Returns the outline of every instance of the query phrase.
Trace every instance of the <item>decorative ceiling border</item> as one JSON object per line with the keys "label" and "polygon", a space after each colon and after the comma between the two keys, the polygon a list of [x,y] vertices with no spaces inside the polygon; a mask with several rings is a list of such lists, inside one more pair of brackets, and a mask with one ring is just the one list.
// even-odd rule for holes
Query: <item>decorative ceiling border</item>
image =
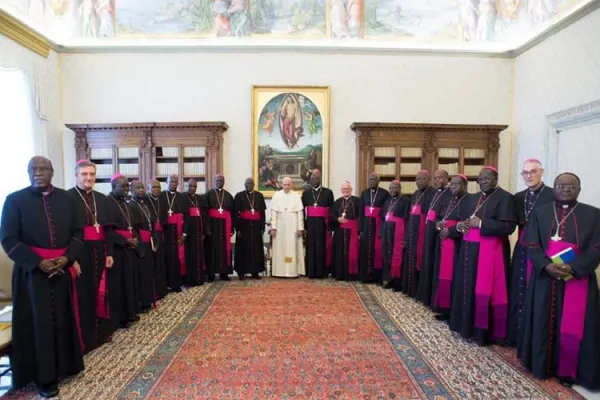
{"label": "decorative ceiling border", "polygon": [[385,45],[370,47],[354,45],[346,42],[325,45],[313,44],[304,45],[281,43],[277,42],[260,44],[244,43],[216,43],[204,40],[191,41],[183,45],[179,42],[175,44],[168,43],[138,45],[135,41],[127,40],[118,42],[114,39],[105,45],[89,45],[85,39],[76,39],[57,44],[45,35],[37,31],[10,13],[0,8],[0,33],[20,44],[43,57],[47,57],[52,49],[60,53],[188,53],[192,52],[209,53],[223,53],[270,52],[287,52],[345,54],[421,55],[467,57],[514,58],[539,44],[549,37],[559,32],[600,7],[600,0],[592,0],[576,10],[555,24],[516,47],[512,49],[502,46],[498,46],[494,49],[477,48],[473,43],[462,48],[441,45],[437,48],[429,48],[424,45],[411,44],[405,47],[394,47]]}
{"label": "decorative ceiling border", "polygon": [[48,58],[50,52],[54,47],[53,43],[44,36],[34,30],[30,27],[2,9],[0,9],[0,33],[26,48],[45,58]]}

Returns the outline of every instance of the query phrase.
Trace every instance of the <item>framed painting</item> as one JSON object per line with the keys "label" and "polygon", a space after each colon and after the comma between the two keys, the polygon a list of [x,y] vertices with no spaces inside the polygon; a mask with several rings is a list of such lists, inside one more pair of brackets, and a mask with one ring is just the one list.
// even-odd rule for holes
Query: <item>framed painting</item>
{"label": "framed painting", "polygon": [[252,86],[253,177],[256,183],[256,188],[268,198],[282,188],[282,181],[284,177],[292,178],[294,190],[301,191],[308,182],[313,171],[317,169],[322,171],[322,185],[328,186],[330,110],[330,87],[324,86]]}

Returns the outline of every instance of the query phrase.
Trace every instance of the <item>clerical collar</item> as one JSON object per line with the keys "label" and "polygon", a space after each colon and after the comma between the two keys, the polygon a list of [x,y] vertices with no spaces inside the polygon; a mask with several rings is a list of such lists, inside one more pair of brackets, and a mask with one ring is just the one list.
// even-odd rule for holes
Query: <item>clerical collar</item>
{"label": "clerical collar", "polygon": [[177,194],[176,190],[175,192],[168,190],[166,191],[170,194],[174,194],[172,195]]}
{"label": "clerical collar", "polygon": [[563,201],[556,200],[555,202],[558,207],[561,208],[570,208],[574,207],[577,203],[577,200]]}
{"label": "clerical collar", "polygon": [[347,200],[348,199],[352,196],[350,195],[348,196],[343,196],[343,198]]}
{"label": "clerical collar", "polygon": [[319,185],[319,186],[315,188],[314,186],[313,189],[313,190],[317,191],[321,189],[321,185]]}
{"label": "clerical collar", "polygon": [[222,188],[215,188],[216,191],[222,191]]}
{"label": "clerical collar", "polygon": [[83,189],[78,186],[76,186],[76,189],[80,191],[83,194],[91,194],[89,193],[93,192],[93,187],[89,192]]}
{"label": "clerical collar", "polygon": [[536,188],[528,188],[529,193],[532,194],[540,192],[544,187],[545,185],[542,181],[539,186]]}
{"label": "clerical collar", "polygon": [[110,194],[113,198],[118,199],[124,199],[124,196],[122,195],[118,195],[111,192]]}

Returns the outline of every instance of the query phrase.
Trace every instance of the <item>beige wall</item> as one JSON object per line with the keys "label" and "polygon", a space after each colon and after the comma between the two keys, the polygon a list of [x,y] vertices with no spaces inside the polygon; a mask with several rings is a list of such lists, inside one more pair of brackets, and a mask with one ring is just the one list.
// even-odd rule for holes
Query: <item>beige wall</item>
{"label": "beige wall", "polygon": [[[243,181],[252,171],[251,146],[251,85],[327,85],[331,87],[330,187],[337,188],[346,180],[355,181],[355,134],[348,128],[354,121],[510,124],[511,68],[512,60],[421,55],[353,55],[294,53],[271,53],[97,54],[62,54],[61,60],[64,119],[65,123],[89,123],[223,120],[231,127],[225,135],[225,162],[226,186],[233,192],[243,189]],[[510,163],[510,138],[503,134],[501,158],[501,169],[508,170]],[[65,135],[65,154],[68,165],[75,162],[71,136]]]}

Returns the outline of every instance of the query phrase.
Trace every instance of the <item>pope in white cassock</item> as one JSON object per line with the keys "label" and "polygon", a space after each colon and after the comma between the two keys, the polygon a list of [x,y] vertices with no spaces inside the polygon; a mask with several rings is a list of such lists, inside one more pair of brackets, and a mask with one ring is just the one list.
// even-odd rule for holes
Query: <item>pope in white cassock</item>
{"label": "pope in white cassock", "polygon": [[282,180],[283,189],[275,194],[272,199],[270,204],[271,212],[271,229],[270,233],[273,238],[272,261],[272,275],[278,277],[296,277],[299,275],[305,275],[304,254],[304,248],[302,239],[304,230],[304,211],[302,202],[300,196],[292,190],[292,183],[291,178],[287,177]]}

